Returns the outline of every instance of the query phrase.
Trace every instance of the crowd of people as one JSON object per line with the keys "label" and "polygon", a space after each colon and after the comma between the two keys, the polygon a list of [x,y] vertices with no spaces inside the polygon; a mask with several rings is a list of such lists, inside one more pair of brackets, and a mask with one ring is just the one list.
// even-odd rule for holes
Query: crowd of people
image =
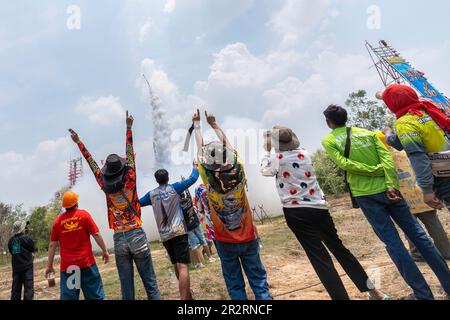
{"label": "crowd of people", "polygon": [[[75,131],[70,129],[71,136],[85,158],[105,196],[109,225],[114,231],[114,254],[121,287],[121,297],[125,300],[135,300],[134,271],[135,264],[149,299],[156,300],[161,298],[148,241],[142,226],[141,207],[152,206],[159,234],[178,279],[180,298],[186,300],[194,299],[190,284],[189,267],[192,252],[196,267],[203,267],[206,259],[213,263],[212,246],[217,251],[229,297],[233,300],[247,300],[245,276],[257,300],[271,300],[272,296],[267,279],[267,274],[260,256],[260,247],[246,190],[247,182],[243,162],[212,114],[205,113],[206,120],[217,135],[217,140],[205,145],[202,135],[200,110],[192,118],[198,154],[189,177],[174,183],[170,182],[168,170],[160,169],[154,175],[158,186],[140,198],[136,189],[136,169],[132,130],[133,116],[126,115],[126,159],[114,154],[108,157],[103,168],[99,167]],[[322,144],[329,157],[343,170],[354,207],[360,209],[378,237],[385,245],[387,252],[404,280],[413,292],[404,299],[435,299],[432,292],[416,262],[425,261],[437,277],[445,294],[450,295],[450,271],[446,261],[450,258],[450,242],[436,211],[450,206],[450,119],[433,103],[421,99],[411,87],[393,84],[384,91],[382,98],[387,106],[396,116],[395,131],[386,126],[384,132],[371,132],[363,128],[347,127],[347,111],[340,106],[331,105],[324,112],[326,123],[332,131],[323,140]],[[358,260],[342,242],[337,231],[324,193],[319,185],[310,155],[300,144],[298,137],[289,127],[276,126],[264,134],[265,155],[261,163],[262,176],[274,177],[287,224],[297,239],[331,299],[347,301],[350,297],[334,265],[330,252],[361,292],[366,292],[369,300],[390,300],[389,295],[375,286]],[[46,275],[54,273],[53,261],[58,244],[60,248],[61,299],[79,299],[80,289],[86,299],[100,300],[105,298],[102,281],[91,247],[91,235],[102,250],[105,263],[109,262],[109,254],[98,228],[89,213],[78,208],[78,195],[70,191],[63,196],[64,212],[55,220],[51,234]],[[10,244],[14,271],[12,291],[12,299],[20,299],[21,288],[25,287],[24,299],[33,299],[33,265],[32,261],[33,243],[26,233],[24,223],[16,222]],[[410,253],[402,242],[397,227],[404,232],[409,242]],[[188,191],[200,178],[202,183],[196,187],[194,196]],[[418,220],[422,221],[434,242],[427,235]]]}

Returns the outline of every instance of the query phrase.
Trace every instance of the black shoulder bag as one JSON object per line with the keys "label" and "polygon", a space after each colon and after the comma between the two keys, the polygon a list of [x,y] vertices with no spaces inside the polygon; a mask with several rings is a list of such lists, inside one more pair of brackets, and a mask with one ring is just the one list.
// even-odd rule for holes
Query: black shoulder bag
{"label": "black shoulder bag", "polygon": [[[351,132],[352,128],[351,127],[347,127],[347,134],[345,147],[344,156],[345,158],[349,159],[351,147]],[[355,198],[352,193],[350,186],[347,179],[347,171],[345,171],[344,174],[344,180],[349,193],[351,198],[353,208],[357,209],[360,208]]]}

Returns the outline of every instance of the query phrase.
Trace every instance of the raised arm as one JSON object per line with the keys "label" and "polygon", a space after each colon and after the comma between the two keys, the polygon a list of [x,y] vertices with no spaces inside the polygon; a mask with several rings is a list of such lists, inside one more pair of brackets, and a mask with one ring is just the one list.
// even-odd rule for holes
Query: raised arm
{"label": "raised arm", "polygon": [[234,150],[233,146],[230,143],[228,139],[223,131],[219,126],[216,121],[216,119],[214,115],[210,114],[208,115],[207,111],[205,111],[205,115],[207,119],[208,124],[213,128],[216,134],[220,141],[224,143],[227,147],[233,150]]}
{"label": "raised arm", "polygon": [[81,152],[83,156],[86,160],[97,181],[101,188],[103,185],[102,173],[97,163],[87,149],[83,143],[80,139],[78,135],[74,130],[70,129],[69,130],[72,140],[76,143]]}
{"label": "raised arm", "polygon": [[260,167],[260,171],[262,175],[268,177],[272,177],[277,175],[279,170],[279,162],[275,161],[275,159],[271,157],[271,151],[272,147],[271,140],[271,133],[272,132],[268,131],[264,133],[264,147],[265,153],[264,157],[261,162]]}
{"label": "raised arm", "polygon": [[177,183],[173,184],[173,187],[175,190],[179,195],[181,194],[190,187],[198,180],[199,176],[199,171],[196,164],[195,163],[191,174],[190,177]]}
{"label": "raised arm", "polygon": [[198,153],[201,152],[203,145],[203,140],[200,122],[201,124],[201,118],[199,109],[197,109],[196,113],[193,115],[192,120],[192,121],[194,125],[194,134],[197,147],[197,151]]}
{"label": "raised arm", "polygon": [[132,126],[133,126],[134,119],[132,115],[129,115],[128,111],[126,111],[126,123],[127,127],[126,136],[126,155],[128,164],[135,170],[136,169],[133,142]]}

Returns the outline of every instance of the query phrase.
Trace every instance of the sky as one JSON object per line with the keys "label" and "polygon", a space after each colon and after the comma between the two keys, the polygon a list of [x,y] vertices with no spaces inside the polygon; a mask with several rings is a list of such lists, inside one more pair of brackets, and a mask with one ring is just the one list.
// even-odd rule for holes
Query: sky
{"label": "sky", "polygon": [[[365,88],[371,97],[383,87],[364,47],[365,39],[375,44],[381,39],[387,40],[429,78],[438,89],[449,95],[450,41],[446,31],[450,2],[445,0],[415,1],[315,0],[132,0],[0,1],[0,201],[15,204],[23,203],[26,208],[46,204],[56,191],[67,183],[68,160],[80,154],[68,136],[67,128],[74,128],[98,161],[112,153],[125,154],[125,109],[135,116],[135,146],[142,193],[153,187],[152,119],[145,87],[141,76],[144,72],[164,105],[172,132],[188,128],[195,108],[199,106],[215,114],[220,124],[226,129],[259,130],[279,124],[290,126],[298,135],[302,145],[312,152],[320,147],[321,140],[328,131],[321,112],[331,103],[343,104],[350,92]],[[257,174],[258,147],[250,147],[252,156],[248,163],[250,193],[277,201],[273,181],[265,180]],[[82,185],[96,185],[91,173],[86,172]],[[179,146],[182,134],[178,135],[171,148]],[[180,170],[188,174],[189,166],[180,166]],[[100,191],[96,189],[94,196],[102,200]],[[271,189],[259,188],[263,184],[271,185]]]}

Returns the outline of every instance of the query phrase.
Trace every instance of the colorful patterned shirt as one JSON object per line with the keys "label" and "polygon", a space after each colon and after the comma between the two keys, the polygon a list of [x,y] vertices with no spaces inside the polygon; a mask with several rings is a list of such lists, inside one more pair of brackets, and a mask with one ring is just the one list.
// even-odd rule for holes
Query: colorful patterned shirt
{"label": "colorful patterned shirt", "polygon": [[[112,194],[105,194],[107,205],[109,228],[118,231],[128,231],[142,227],[141,210],[138,197],[136,183],[136,173],[135,158],[133,148],[133,138],[131,129],[128,129],[126,133],[126,145],[127,171],[127,175],[123,192]],[[78,144],[79,149],[86,160],[94,175],[101,189],[103,186],[103,175],[101,170],[96,162],[81,141]],[[129,207],[129,202],[132,204],[133,208]],[[128,199],[128,201],[124,198],[123,193]]]}
{"label": "colorful patterned shirt", "polygon": [[397,134],[404,149],[408,155],[417,178],[418,183],[424,193],[429,193],[433,191],[434,185],[434,178],[431,163],[428,154],[441,152],[450,150],[450,141],[446,134],[425,111],[422,111],[423,115],[419,116],[410,114],[404,116],[397,120],[395,125]]}
{"label": "colorful patterned shirt", "polygon": [[[239,158],[233,170],[226,172],[215,172],[206,170],[202,165],[199,166],[200,174],[207,191],[212,220],[214,227],[214,233],[217,240],[226,243],[246,243],[255,240],[255,232],[253,222],[252,213],[245,190],[246,180],[242,161]],[[222,186],[229,183],[234,186],[231,190],[225,191]]]}
{"label": "colorful patterned shirt", "polygon": [[321,209],[328,209],[327,203],[325,199],[325,196],[318,183],[313,165],[308,153],[304,148],[290,151],[281,152],[272,157],[268,153],[261,163],[261,173],[265,176],[271,177],[276,176],[276,182],[277,188],[283,207],[289,208],[298,207],[307,207]]}

